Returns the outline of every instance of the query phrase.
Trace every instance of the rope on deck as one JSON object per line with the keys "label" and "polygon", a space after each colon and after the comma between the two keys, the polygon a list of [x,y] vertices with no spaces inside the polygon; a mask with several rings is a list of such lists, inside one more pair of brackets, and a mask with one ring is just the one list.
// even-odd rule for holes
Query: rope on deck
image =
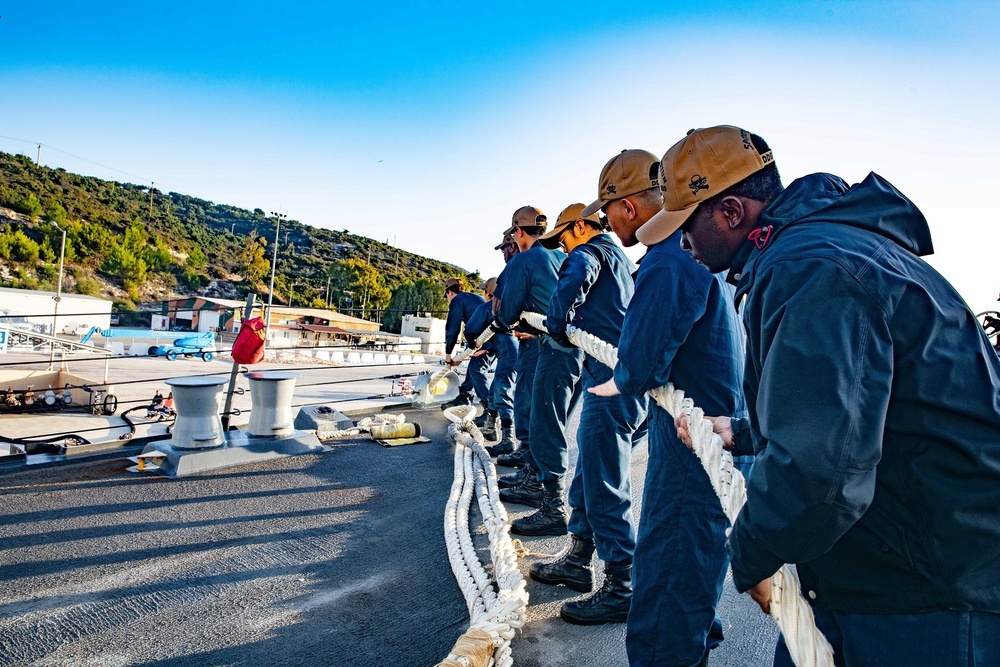
{"label": "rope on deck", "polygon": [[[450,564],[467,604],[470,616],[470,627],[460,638],[451,652],[437,667],[509,667],[513,665],[510,643],[516,632],[525,624],[528,599],[525,582],[517,566],[517,556],[509,532],[508,515],[500,499],[495,468],[484,447],[482,434],[472,421],[477,411],[472,405],[448,408],[443,414],[453,422],[448,432],[455,442],[454,479],[444,515],[445,538]],[[490,576],[480,561],[472,539],[469,515],[473,494],[476,498],[489,538],[489,548],[494,574]]]}

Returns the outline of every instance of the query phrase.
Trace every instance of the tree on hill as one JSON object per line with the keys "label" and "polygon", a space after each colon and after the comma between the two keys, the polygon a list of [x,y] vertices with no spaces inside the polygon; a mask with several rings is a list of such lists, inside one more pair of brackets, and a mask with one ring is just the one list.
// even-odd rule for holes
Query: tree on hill
{"label": "tree on hill", "polygon": [[383,309],[391,298],[391,293],[385,284],[385,278],[368,263],[360,260],[350,259],[334,261],[329,265],[328,274],[330,281],[331,300],[340,303],[348,297],[352,304],[352,313],[364,318],[370,311]]}
{"label": "tree on hill", "polygon": [[259,237],[255,231],[251,231],[247,237],[240,253],[240,262],[244,280],[247,286],[251,289],[255,288],[266,274],[270,264],[265,257],[266,240]]}

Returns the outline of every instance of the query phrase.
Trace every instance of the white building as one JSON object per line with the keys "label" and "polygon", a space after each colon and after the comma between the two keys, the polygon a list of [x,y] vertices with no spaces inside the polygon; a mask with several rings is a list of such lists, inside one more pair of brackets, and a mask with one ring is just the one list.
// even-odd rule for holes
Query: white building
{"label": "white building", "polygon": [[403,316],[401,327],[401,336],[418,338],[421,342],[421,353],[429,355],[443,355],[445,346],[445,320],[428,316],[408,315]]}
{"label": "white building", "polygon": [[[55,325],[55,331],[58,335],[68,328],[98,327],[102,329],[111,328],[111,319],[112,301],[85,295],[62,293],[58,308],[58,315]],[[53,315],[55,311],[55,292],[5,288],[0,288],[0,311],[8,311],[4,314],[10,317],[23,317],[37,330],[49,331],[53,324]],[[0,316],[0,324],[4,324],[4,318]]]}

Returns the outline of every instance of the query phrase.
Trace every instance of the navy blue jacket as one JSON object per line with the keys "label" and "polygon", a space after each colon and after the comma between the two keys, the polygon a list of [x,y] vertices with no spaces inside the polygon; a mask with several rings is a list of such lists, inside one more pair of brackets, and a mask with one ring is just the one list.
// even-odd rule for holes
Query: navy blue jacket
{"label": "navy blue jacket", "polygon": [[740,389],[742,381],[742,332],[739,320],[732,303],[734,291],[721,276],[714,276],[689,256],[680,246],[680,231],[650,247],[640,263],[635,280],[635,292],[627,310],[619,347],[619,362],[614,371],[615,384],[622,393],[637,396],[649,390],[672,382],[709,415],[720,414],[742,415],[745,410]]}
{"label": "navy blue jacket", "polygon": [[485,299],[478,295],[462,291],[455,294],[449,305],[449,310],[446,321],[445,336],[445,352],[450,355],[456,345],[463,323],[467,323],[477,307],[484,303]]}
{"label": "navy blue jacket", "polygon": [[[572,346],[566,335],[567,323],[617,347],[626,310],[634,291],[633,273],[635,266],[608,234],[600,234],[572,250],[560,268],[558,283],[550,301],[546,319],[546,327],[554,340],[565,346]],[[603,365],[588,356],[584,362],[596,370]],[[601,373],[606,381],[611,372]]]}
{"label": "navy blue jacket", "polygon": [[[478,306],[466,324],[464,330],[464,334],[470,347],[474,346],[476,339],[486,330],[493,318],[493,301],[484,301],[484,303]],[[493,337],[482,346],[483,350],[494,351]],[[504,335],[513,337],[511,333],[495,333],[494,337]]]}
{"label": "navy blue jacket", "polygon": [[932,253],[929,229],[921,212],[891,185],[873,173],[853,188],[830,174],[814,174],[793,182],[763,213],[760,225],[772,227],[766,243],[742,247],[729,274],[747,300],[742,310],[747,333],[746,391],[753,445],[758,454],[748,487],[748,500],[735,525],[729,544],[735,583],[742,591],[771,575],[783,563],[796,563],[804,587],[824,606],[847,612],[878,614],[911,613],[937,609],[1000,610],[1000,361],[972,313],[949,283],[917,256]]}
{"label": "navy blue jacket", "polygon": [[502,291],[498,289],[500,293],[500,305],[495,318],[498,324],[510,329],[517,323],[522,312],[546,313],[558,279],[558,272],[566,256],[562,251],[546,249],[536,242],[526,251],[520,252],[509,261],[501,274],[502,282],[498,277],[498,284],[502,284]]}

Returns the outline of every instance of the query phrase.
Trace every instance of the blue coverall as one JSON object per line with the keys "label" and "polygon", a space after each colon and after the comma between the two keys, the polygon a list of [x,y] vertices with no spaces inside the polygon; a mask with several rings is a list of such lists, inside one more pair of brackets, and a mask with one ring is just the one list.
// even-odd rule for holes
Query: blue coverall
{"label": "blue coverall", "polygon": [[[648,461],[636,548],[633,561],[633,597],[627,625],[626,646],[631,667],[688,667],[696,664],[722,640],[722,624],[715,614],[728,563],[724,544],[729,523],[696,455],[678,440],[671,415],[650,400]],[[743,350],[741,325],[733,306],[733,290],[721,276],[713,276],[681,249],[679,232],[650,247],[640,262],[634,293],[626,314],[619,347],[619,362],[614,371],[615,384],[622,393],[636,396],[671,381],[709,415],[745,415],[745,405],[741,391]]]}
{"label": "blue coverall", "polygon": [[[583,407],[577,432],[578,456],[574,477],[569,491],[570,517],[569,532],[580,537],[594,539],[598,556],[605,562],[617,565],[631,563],[635,546],[636,530],[632,512],[630,477],[631,454],[639,425],[645,421],[647,406],[645,394],[639,397],[622,394],[612,397],[603,397],[585,392],[589,388],[603,383],[612,377],[612,369],[586,354],[579,389],[583,398]],[[583,330],[614,346],[618,346],[626,310],[634,290],[632,274],[635,267],[609,235],[601,234],[570,252],[560,271],[560,279],[547,311],[546,326],[555,342],[571,345],[565,333],[567,323]]]}
{"label": "blue coverall", "polygon": [[[514,365],[517,353],[517,342],[511,332],[496,333],[481,347],[489,354],[479,357],[473,357],[470,361],[469,371],[477,394],[490,410],[497,412],[500,419],[513,420],[513,388]],[[476,338],[486,329],[493,318],[493,301],[487,301],[476,309],[465,328],[465,334],[470,347],[475,343]],[[489,382],[486,371],[495,358],[496,364],[493,381]],[[473,372],[473,363],[482,364],[483,373]],[[498,280],[496,290],[498,294],[500,289]]]}
{"label": "blue coverall", "polygon": [[[495,319],[496,325],[509,329],[519,321],[521,312],[545,313],[558,279],[558,271],[565,258],[565,254],[558,250],[549,250],[536,243],[528,249],[513,256],[498,279],[498,286],[502,284],[500,292],[500,304]],[[524,461],[534,468],[539,469],[532,448],[535,441],[552,444],[554,437],[546,432],[555,427],[565,449],[565,438],[558,424],[552,425],[549,420],[543,419],[536,429],[534,422],[534,406],[538,404],[534,398],[536,370],[541,359],[542,341],[546,336],[520,340],[515,371],[517,375],[514,398],[515,434],[524,452]]]}
{"label": "blue coverall", "polygon": [[[494,356],[494,348],[492,339],[485,343],[481,349],[485,354],[474,356],[469,359],[468,372],[477,397],[487,409],[491,409],[491,390],[488,372]],[[492,302],[488,300],[477,307],[465,325],[464,335],[470,348],[474,346],[476,339],[493,319]]]}
{"label": "blue coverall", "polygon": [[[446,321],[445,334],[445,351],[447,355],[451,354],[457,342],[462,329],[462,325],[467,323],[475,311],[486,300],[481,296],[467,292],[461,291],[456,293],[449,304],[449,310]],[[473,390],[473,373],[481,373],[485,378],[485,371],[481,366],[481,362],[475,365],[470,362],[467,374],[460,386],[460,393],[471,394]]]}

